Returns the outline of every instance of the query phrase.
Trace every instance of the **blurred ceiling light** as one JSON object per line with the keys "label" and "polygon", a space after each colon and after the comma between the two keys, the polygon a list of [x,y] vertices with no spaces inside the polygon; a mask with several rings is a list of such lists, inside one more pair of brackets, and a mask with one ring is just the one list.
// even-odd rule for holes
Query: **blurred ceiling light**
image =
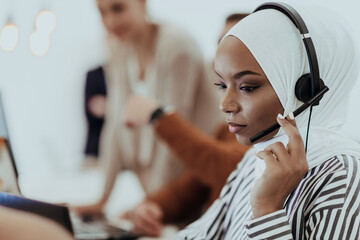
{"label": "blurred ceiling light", "polygon": [[5,51],[7,52],[11,52],[14,51],[18,44],[19,38],[19,32],[18,27],[9,21],[8,22],[2,29],[0,33],[0,48]]}
{"label": "blurred ceiling light", "polygon": [[50,47],[50,35],[46,33],[38,31],[36,31],[32,33],[30,37],[29,46],[32,53],[36,56],[43,56],[47,54]]}
{"label": "blurred ceiling light", "polygon": [[54,12],[50,10],[43,10],[37,15],[36,20],[36,30],[39,31],[44,32],[50,35],[51,34],[54,32],[56,25],[56,16]]}

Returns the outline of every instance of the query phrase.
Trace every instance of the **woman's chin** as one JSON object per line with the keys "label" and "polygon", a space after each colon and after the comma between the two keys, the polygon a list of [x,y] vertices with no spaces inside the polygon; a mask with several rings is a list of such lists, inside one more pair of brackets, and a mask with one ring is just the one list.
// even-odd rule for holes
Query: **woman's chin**
{"label": "woman's chin", "polygon": [[242,135],[238,134],[235,134],[238,142],[240,143],[238,144],[250,146],[253,145],[250,141],[249,137],[247,136]]}

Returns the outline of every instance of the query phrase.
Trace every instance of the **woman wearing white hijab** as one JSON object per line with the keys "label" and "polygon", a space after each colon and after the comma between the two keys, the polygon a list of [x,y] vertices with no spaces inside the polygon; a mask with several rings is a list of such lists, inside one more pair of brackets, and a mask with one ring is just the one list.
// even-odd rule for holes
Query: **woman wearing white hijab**
{"label": "woman wearing white hijab", "polygon": [[360,229],[360,177],[359,170],[360,146],[337,133],[345,122],[346,108],[351,89],[358,77],[358,63],[357,52],[351,39],[341,24],[335,21],[335,14],[320,10],[314,11],[307,9],[299,12],[309,28],[317,53],[321,78],[330,89],[313,111],[307,153],[304,146],[309,109],[297,117],[295,122],[292,112],[302,104],[296,97],[294,91],[296,82],[302,75],[310,72],[306,51],[299,31],[287,16],[276,10],[262,10],[251,15],[238,23],[225,37],[219,47],[215,61],[215,69],[219,77],[219,85],[223,94],[221,108],[226,113],[230,131],[236,134],[238,141],[243,144],[250,144],[249,138],[271,125],[277,120],[282,128],[257,142],[230,176],[218,199],[202,218],[189,226],[178,235],[177,239],[360,239]]}

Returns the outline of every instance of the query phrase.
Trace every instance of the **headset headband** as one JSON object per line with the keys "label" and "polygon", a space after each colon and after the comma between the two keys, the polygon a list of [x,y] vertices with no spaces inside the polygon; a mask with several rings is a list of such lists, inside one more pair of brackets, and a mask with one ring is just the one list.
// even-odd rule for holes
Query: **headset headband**
{"label": "headset headband", "polygon": [[310,68],[311,84],[311,96],[313,96],[320,91],[320,77],[318,64],[317,57],[314,45],[309,32],[307,28],[305,23],[297,11],[288,4],[281,3],[268,2],[270,3],[265,3],[256,8],[254,12],[255,12],[267,9],[272,9],[277,10],[281,12],[287,16],[299,30],[303,40],[307,54]]}

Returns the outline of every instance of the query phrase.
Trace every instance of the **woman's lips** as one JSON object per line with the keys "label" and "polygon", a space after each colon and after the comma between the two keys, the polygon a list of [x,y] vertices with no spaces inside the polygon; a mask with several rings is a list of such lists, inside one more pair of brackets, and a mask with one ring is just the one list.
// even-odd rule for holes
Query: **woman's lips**
{"label": "woman's lips", "polygon": [[228,122],[229,127],[229,131],[234,134],[238,133],[246,127],[248,125],[243,125],[231,122]]}

